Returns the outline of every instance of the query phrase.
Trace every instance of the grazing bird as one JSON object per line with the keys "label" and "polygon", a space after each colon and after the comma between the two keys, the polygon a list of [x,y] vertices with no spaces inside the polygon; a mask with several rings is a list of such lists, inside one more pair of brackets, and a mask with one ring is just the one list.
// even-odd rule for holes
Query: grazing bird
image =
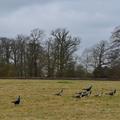
{"label": "grazing bird", "polygon": [[91,95],[92,91],[91,90],[89,91],[82,91],[74,94],[76,94],[76,95],[72,97],[79,98],[86,97]]}
{"label": "grazing bird", "polygon": [[92,92],[91,90],[89,91],[84,91],[81,95],[81,97],[90,96]]}
{"label": "grazing bird", "polygon": [[111,96],[115,95],[116,91],[116,89],[114,89],[114,90],[108,93],[106,93],[106,95],[110,95]]}
{"label": "grazing bird", "polygon": [[76,98],[81,98],[81,94],[84,92],[82,91],[78,92],[77,91],[73,97]]}
{"label": "grazing bird", "polygon": [[92,85],[89,86],[89,87],[81,89],[83,90],[90,91],[92,89]]}
{"label": "grazing bird", "polygon": [[74,93],[77,94],[81,95],[83,92],[84,91],[82,91]]}
{"label": "grazing bird", "polygon": [[88,92],[85,92],[81,94],[81,98],[82,97],[88,96]]}
{"label": "grazing bird", "polygon": [[63,88],[61,91],[55,94],[55,95],[60,96],[61,96],[63,92]]}
{"label": "grazing bird", "polygon": [[20,96],[18,96],[18,98],[14,101],[11,102],[14,103],[16,105],[20,104]]}

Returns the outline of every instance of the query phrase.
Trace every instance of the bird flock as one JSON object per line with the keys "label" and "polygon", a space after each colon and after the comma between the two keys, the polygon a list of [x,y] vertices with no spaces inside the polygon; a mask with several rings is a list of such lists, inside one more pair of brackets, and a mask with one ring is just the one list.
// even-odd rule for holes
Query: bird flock
{"label": "bird flock", "polygon": [[[91,85],[87,86],[89,87],[83,88],[80,92],[76,92],[72,97],[77,98],[81,98],[90,96],[92,94],[92,90],[93,86]],[[115,89],[113,90],[112,90],[108,92],[103,94],[103,92],[99,92],[93,95],[96,97],[104,95],[114,96],[116,93],[116,89]],[[21,100],[21,97],[19,96],[16,98],[17,99],[11,102],[14,103],[15,106],[20,104]],[[54,95],[58,96],[62,96],[64,91],[62,88],[60,91],[54,94]]]}
{"label": "bird flock", "polygon": [[[77,98],[81,98],[90,96],[92,94],[92,90],[93,86],[91,85],[87,86],[89,87],[84,88],[80,91],[75,93],[72,97]],[[93,95],[96,97],[104,95],[114,96],[116,93],[116,89],[115,89],[113,90],[112,90],[108,92],[103,94],[103,92],[98,92],[95,94]],[[61,96],[62,96],[63,92],[64,92],[63,89],[61,90],[57,93],[54,95]]]}

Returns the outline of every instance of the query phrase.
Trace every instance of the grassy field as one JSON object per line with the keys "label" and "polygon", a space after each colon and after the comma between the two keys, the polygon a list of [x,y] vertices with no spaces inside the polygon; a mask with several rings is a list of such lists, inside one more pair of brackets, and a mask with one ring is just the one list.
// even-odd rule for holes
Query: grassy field
{"label": "grassy field", "polygon": [[[13,80],[1,80],[0,83],[0,120],[53,120],[120,120],[120,82],[114,81],[116,82],[108,81],[73,81],[61,80],[57,81],[57,80],[52,81],[44,80]],[[93,86],[93,92],[91,96],[80,99],[73,98],[74,93],[79,91],[84,87],[85,87],[90,84],[94,85]],[[115,88],[117,89],[117,94],[114,96],[108,96],[104,95],[100,97],[95,97],[94,94],[98,91],[103,91],[104,93]],[[15,105],[11,103],[18,95],[20,95],[22,100],[20,105],[16,106]],[[64,93],[63,96],[55,96],[54,94],[62,88],[64,89]]]}

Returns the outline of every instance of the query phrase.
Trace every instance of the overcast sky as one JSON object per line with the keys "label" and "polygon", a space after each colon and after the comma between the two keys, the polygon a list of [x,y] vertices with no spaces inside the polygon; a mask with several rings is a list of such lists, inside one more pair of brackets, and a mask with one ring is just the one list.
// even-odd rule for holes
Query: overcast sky
{"label": "overcast sky", "polygon": [[29,34],[31,30],[35,28],[39,28],[45,30],[48,34],[52,29],[59,28],[66,28],[74,35],[78,36],[82,38],[82,42],[81,47],[83,48],[88,47],[92,45],[101,40],[108,40],[111,34],[111,33],[115,27],[120,25],[120,0],[0,0],[0,36],[3,36],[14,37],[18,34]]}

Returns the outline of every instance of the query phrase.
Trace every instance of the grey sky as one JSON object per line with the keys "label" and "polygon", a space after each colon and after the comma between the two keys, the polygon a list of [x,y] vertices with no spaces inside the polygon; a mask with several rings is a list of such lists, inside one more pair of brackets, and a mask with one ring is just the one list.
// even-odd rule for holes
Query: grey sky
{"label": "grey sky", "polygon": [[98,41],[101,40],[106,40],[110,38],[111,33],[116,26],[120,25],[120,17],[119,13],[120,9],[119,4],[120,6],[120,1],[118,0],[0,0],[0,36],[4,36],[15,37],[17,34],[21,33],[25,34],[29,34],[30,31],[35,28],[39,28],[44,30],[48,33],[49,32],[53,29],[60,27],[61,28],[67,28],[73,34],[78,36],[82,38],[82,42],[81,47],[83,48],[88,47],[94,44]]}

